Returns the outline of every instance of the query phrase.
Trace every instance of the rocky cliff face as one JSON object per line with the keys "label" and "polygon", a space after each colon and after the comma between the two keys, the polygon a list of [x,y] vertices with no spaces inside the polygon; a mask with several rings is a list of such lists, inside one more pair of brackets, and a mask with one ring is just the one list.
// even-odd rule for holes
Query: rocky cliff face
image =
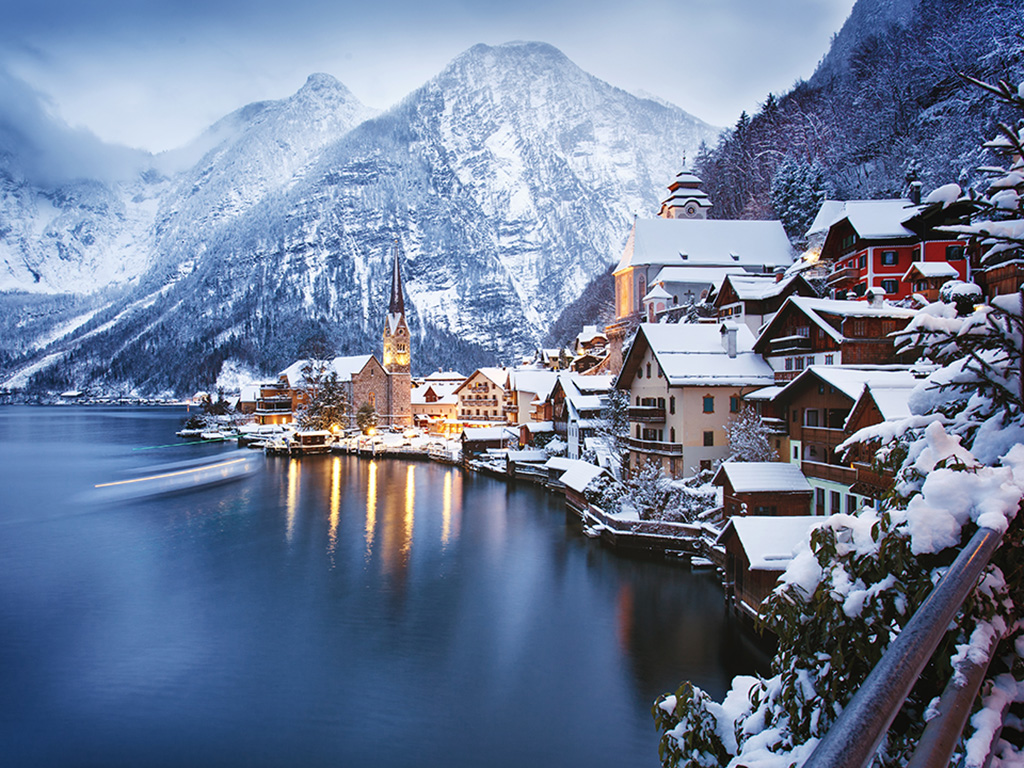
{"label": "rocky cliff face", "polygon": [[[378,351],[389,276],[388,257],[396,240],[401,247],[415,370],[507,360],[534,347],[560,312],[617,256],[633,214],[653,211],[683,156],[716,132],[680,109],[627,94],[583,72],[553,47],[533,42],[475,47],[390,111],[374,116],[330,76],[315,75],[291,99],[250,105],[220,121],[192,147],[150,160],[148,172],[118,185],[93,181],[95,194],[106,201],[89,220],[110,229],[110,241],[123,242],[120,272],[109,268],[87,290],[120,278],[120,293],[75,319],[75,301],[54,314],[71,334],[50,343],[56,319],[23,324],[40,338],[34,351],[9,352],[2,381],[55,388],[103,383],[150,393],[212,385],[226,362],[265,373],[284,366],[310,337],[325,338],[340,352]],[[53,252],[38,262],[40,278],[10,270],[6,288],[68,292],[68,280],[51,279]],[[72,231],[55,216],[47,224],[63,238]],[[0,240],[11,254],[20,247],[1,231]],[[80,254],[67,260],[72,269],[90,258]],[[116,252],[105,246],[94,259]]]}

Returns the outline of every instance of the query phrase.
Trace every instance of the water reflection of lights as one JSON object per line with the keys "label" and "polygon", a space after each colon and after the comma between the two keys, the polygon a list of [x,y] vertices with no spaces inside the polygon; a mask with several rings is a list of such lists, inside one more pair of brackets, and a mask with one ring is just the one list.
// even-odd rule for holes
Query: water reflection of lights
{"label": "water reflection of lights", "polygon": [[402,551],[403,559],[407,557],[412,545],[412,539],[415,511],[415,467],[411,465],[407,469],[405,500],[405,512],[403,520],[403,531],[401,553]]}
{"label": "water reflection of lights", "polygon": [[288,541],[291,542],[294,532],[294,528],[297,511],[299,491],[299,460],[293,457],[289,462],[287,482],[287,500],[286,504],[287,518],[287,523],[286,536]]}
{"label": "water reflection of lights", "polygon": [[336,456],[332,459],[331,477],[330,514],[329,551],[332,556],[336,548],[340,509],[340,485],[341,463],[340,458]]}
{"label": "water reflection of lights", "polygon": [[442,525],[442,544],[447,545],[450,537],[451,529],[452,499],[452,478],[453,472],[449,469],[445,474],[443,488]]}
{"label": "water reflection of lights", "polygon": [[366,524],[366,554],[367,558],[371,555],[376,523],[377,489],[376,477],[377,466],[375,461],[371,461],[369,467],[369,475],[367,495]]}

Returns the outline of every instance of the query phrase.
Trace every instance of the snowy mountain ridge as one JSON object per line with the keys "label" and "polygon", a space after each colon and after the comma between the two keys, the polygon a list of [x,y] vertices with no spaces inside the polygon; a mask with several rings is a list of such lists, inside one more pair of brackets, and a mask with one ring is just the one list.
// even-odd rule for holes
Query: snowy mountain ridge
{"label": "snowy mountain ridge", "polygon": [[[101,384],[146,393],[209,388],[226,362],[266,374],[288,364],[309,337],[323,337],[342,354],[376,350],[379,340],[391,247],[401,244],[410,326],[418,339],[413,364],[425,367],[509,359],[533,348],[562,309],[617,256],[632,214],[653,211],[682,158],[718,132],[675,107],[631,95],[583,72],[556,49],[540,42],[473,47],[392,109],[376,115],[329,75],[313,75],[292,98],[248,105],[219,121],[188,148],[153,158],[148,170],[127,183],[79,182],[103,200],[98,205],[66,200],[56,217],[9,202],[26,196],[53,200],[62,193],[35,188],[27,181],[4,187],[0,204],[19,224],[19,239],[0,228],[1,288],[47,295],[0,294],[21,315],[0,325],[0,384],[55,389]],[[95,281],[74,270],[90,263],[97,269]],[[61,326],[72,331],[47,344]],[[62,238],[75,247],[56,247]]]}

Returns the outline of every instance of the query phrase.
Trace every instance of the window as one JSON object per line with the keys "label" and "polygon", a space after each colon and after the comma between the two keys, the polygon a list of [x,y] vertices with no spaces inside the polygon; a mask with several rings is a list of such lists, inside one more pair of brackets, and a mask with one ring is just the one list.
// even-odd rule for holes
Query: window
{"label": "window", "polygon": [[894,266],[898,264],[898,255],[896,251],[883,251],[881,257],[881,264],[884,266]]}
{"label": "window", "polygon": [[950,245],[946,247],[946,261],[958,261],[964,259],[964,245]]}
{"label": "window", "polygon": [[646,365],[646,376],[649,380],[651,377],[651,365],[649,361]]}
{"label": "window", "polygon": [[660,364],[658,365],[657,374],[658,378],[662,378],[663,376],[663,372]]}
{"label": "window", "polygon": [[846,513],[852,515],[856,513],[856,496],[851,494],[846,496]]}
{"label": "window", "polygon": [[785,363],[785,370],[789,371],[793,370],[793,359],[791,358],[786,358]]}
{"label": "window", "polygon": [[825,515],[825,496],[824,489],[820,488],[815,488],[815,515]]}
{"label": "window", "polygon": [[818,410],[814,409],[806,409],[805,414],[805,426],[815,427],[819,426]]}
{"label": "window", "polygon": [[671,396],[669,399],[669,406],[670,414],[676,414],[676,406],[675,397]]}
{"label": "window", "polygon": [[881,281],[881,286],[886,293],[890,294],[894,294],[898,292],[898,280],[894,279],[885,279]]}
{"label": "window", "polygon": [[657,401],[657,408],[664,410],[665,406],[665,399],[663,398],[658,398]]}
{"label": "window", "polygon": [[796,371],[802,371],[804,367],[804,361],[803,357],[797,357],[794,361],[794,366]]}
{"label": "window", "polygon": [[740,410],[739,401],[739,397],[735,396],[730,396],[730,413],[736,413]]}
{"label": "window", "polygon": [[636,406],[640,406],[641,405],[641,401],[639,395],[637,395],[635,399],[635,404]]}
{"label": "window", "polygon": [[867,264],[866,259],[866,254],[862,254],[859,258],[858,263],[858,267],[861,269],[865,269]]}
{"label": "window", "polygon": [[814,365],[814,356],[808,356],[806,359],[806,366],[809,367]]}
{"label": "window", "polygon": [[675,437],[675,428],[673,427],[671,428],[670,429],[670,438],[669,442],[674,443],[675,443],[676,438]]}
{"label": "window", "polygon": [[795,445],[793,447],[793,457],[794,461],[799,459],[799,447]]}
{"label": "window", "polygon": [[810,334],[810,330],[809,326],[800,326],[795,329],[795,335],[806,338],[809,338]]}
{"label": "window", "polygon": [[714,413],[714,396],[703,396],[703,413]]}
{"label": "window", "polygon": [[841,494],[837,491],[831,491],[830,496],[830,512],[833,514],[839,514],[841,511]]}
{"label": "window", "polygon": [[706,447],[714,447],[714,432],[709,430],[703,432],[703,445]]}
{"label": "window", "polygon": [[710,471],[712,467],[712,462],[709,460],[700,460],[699,464],[701,472]]}
{"label": "window", "polygon": [[834,365],[834,354],[826,354],[825,357],[825,365]]}
{"label": "window", "polygon": [[641,438],[641,428],[639,424],[636,427],[636,438],[639,439]]}

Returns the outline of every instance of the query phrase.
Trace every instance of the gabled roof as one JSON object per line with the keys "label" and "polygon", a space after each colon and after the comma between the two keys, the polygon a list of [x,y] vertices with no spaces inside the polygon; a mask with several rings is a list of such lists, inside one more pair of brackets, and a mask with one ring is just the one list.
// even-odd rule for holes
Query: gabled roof
{"label": "gabled roof", "polygon": [[916,314],[917,310],[885,304],[881,306],[873,306],[867,302],[816,298],[790,295],[775,316],[762,331],[755,344],[755,350],[762,352],[776,329],[784,323],[788,312],[794,310],[799,312],[839,343],[846,339],[841,332],[825,319],[825,315],[837,317],[867,317],[909,319]]}
{"label": "gabled roof", "polygon": [[802,492],[811,493],[811,487],[797,464],[786,462],[725,462],[719,468],[711,482],[721,486],[726,477],[736,493],[763,492]]}
{"label": "gabled roof", "polygon": [[583,461],[569,460],[573,462],[560,477],[560,482],[567,487],[581,494],[590,483],[606,471],[602,468]]}
{"label": "gabled roof", "polygon": [[[747,325],[725,324],[641,324],[616,384],[631,381],[646,349],[651,348],[670,386],[724,386],[728,385],[743,386],[769,385],[774,379],[774,373],[765,361],[752,352],[753,336]],[[729,357],[723,338],[726,327],[736,332],[736,357]]]}
{"label": "gabled roof", "polygon": [[[868,240],[910,238],[915,237],[915,233],[905,226],[905,222],[922,210],[925,206],[916,205],[905,199],[885,199],[881,200],[853,200],[841,202],[842,211],[837,214],[826,228],[830,229],[846,219],[859,237]],[[816,217],[812,230],[819,221]],[[826,201],[826,203],[835,203],[840,201]],[[819,217],[824,212],[819,209]]]}
{"label": "gabled roof", "polygon": [[761,301],[778,296],[790,290],[798,290],[802,289],[813,294],[813,289],[801,275],[795,273],[777,282],[774,275],[729,274],[725,279],[722,288],[728,283],[740,301]]}
{"label": "gabled roof", "polygon": [[654,285],[643,298],[643,301],[648,301],[658,299],[671,299],[672,295],[663,287],[659,283],[655,283]]}
{"label": "gabled roof", "polygon": [[508,373],[509,387],[514,391],[533,393],[542,401],[547,399],[558,378],[558,373],[553,371],[545,370],[525,369],[527,370],[514,370]]}
{"label": "gabled roof", "polygon": [[467,377],[456,371],[438,371],[425,377],[425,381],[451,381],[460,383],[466,379]]}
{"label": "gabled roof", "polygon": [[807,368],[789,383],[776,395],[776,399],[784,399],[790,397],[812,379],[817,379],[824,382],[848,397],[852,401],[856,401],[869,383],[881,389],[888,388],[913,388],[920,381],[909,368],[896,366],[883,367],[877,366],[858,367],[846,366],[816,366]]}
{"label": "gabled roof", "polygon": [[959,274],[955,267],[946,262],[913,262],[901,279],[908,282],[912,273],[917,273],[926,278],[941,277],[959,278]]}
{"label": "gabled roof", "polygon": [[793,557],[798,546],[808,538],[811,529],[822,523],[826,518],[818,516],[775,516],[769,517],[747,516],[745,517],[732,517],[718,538],[719,542],[724,541],[731,531],[735,533],[750,563],[750,571],[784,571]]}
{"label": "gabled roof", "polygon": [[871,404],[875,406],[884,421],[906,418],[912,415],[909,406],[909,397],[922,380],[917,378],[902,380],[887,378],[867,383],[851,409],[843,428],[849,429],[859,415]]}
{"label": "gabled roof", "polygon": [[459,384],[455,391],[457,394],[464,387],[478,374],[489,380],[490,382],[503,389],[507,383],[509,371],[505,368],[491,367],[485,367],[476,369],[472,374]]}
{"label": "gabled roof", "polygon": [[[372,355],[354,355],[356,356],[336,357],[328,363],[328,370],[337,374],[339,380],[343,382],[351,381],[353,375],[359,373],[375,357]],[[284,377],[292,388],[303,386],[305,382],[304,376],[302,372],[304,367],[312,361],[304,359],[295,362],[280,373],[278,377]]]}
{"label": "gabled roof", "polygon": [[615,271],[641,265],[714,266],[789,266],[793,260],[792,249],[780,221],[756,221],[654,218],[636,220],[622,257]]}
{"label": "gabled roof", "polygon": [[705,285],[712,287],[719,287],[729,275],[739,275],[748,274],[741,266],[723,267],[680,266],[663,266],[654,278],[653,283],[685,283]]}

